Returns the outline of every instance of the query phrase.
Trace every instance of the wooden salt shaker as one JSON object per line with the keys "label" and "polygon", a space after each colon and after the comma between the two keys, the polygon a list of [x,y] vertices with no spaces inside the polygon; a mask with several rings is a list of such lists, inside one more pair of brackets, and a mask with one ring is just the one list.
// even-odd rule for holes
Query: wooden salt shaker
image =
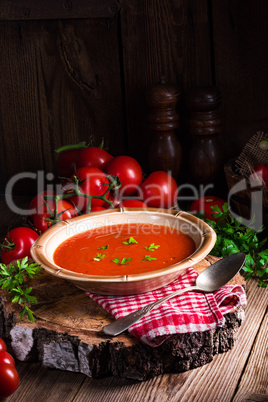
{"label": "wooden salt shaker", "polygon": [[151,135],[151,140],[148,153],[149,163],[149,167],[151,171],[162,170],[168,172],[176,179],[177,179],[180,169],[182,152],[181,145],[177,137],[177,130],[179,126],[179,116],[176,110],[180,94],[180,93],[174,85],[167,83],[163,77],[160,82],[150,87],[146,94],[146,99],[149,110],[148,118],[149,128]]}
{"label": "wooden salt shaker", "polygon": [[218,176],[222,169],[223,163],[223,154],[219,136],[222,131],[222,123],[219,109],[221,104],[221,95],[218,89],[214,87],[198,87],[193,89],[186,94],[186,101],[187,107],[190,112],[188,123],[190,133],[193,141],[190,153],[190,157],[189,164],[194,181],[199,184],[207,184],[211,183],[217,186],[216,181]]}

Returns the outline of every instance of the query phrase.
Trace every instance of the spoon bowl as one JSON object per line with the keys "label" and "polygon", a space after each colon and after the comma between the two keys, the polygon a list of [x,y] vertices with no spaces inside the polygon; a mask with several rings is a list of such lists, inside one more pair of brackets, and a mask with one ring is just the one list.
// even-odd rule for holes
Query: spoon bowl
{"label": "spoon bowl", "polygon": [[200,290],[206,292],[212,292],[220,288],[229,282],[239,271],[244,264],[246,256],[244,253],[236,253],[221,259],[217,261],[213,264],[204,270],[197,278],[196,283],[196,287]]}
{"label": "spoon bowl", "polygon": [[212,292],[227,284],[241,269],[245,262],[246,256],[244,253],[236,253],[217,261],[202,272],[197,278],[195,286],[190,286],[172,293],[129,314],[103,327],[103,331],[106,335],[115,336],[119,335],[127,329],[133,324],[138,321],[152,310],[164,302],[174,297],[189,291],[196,290],[194,291]]}

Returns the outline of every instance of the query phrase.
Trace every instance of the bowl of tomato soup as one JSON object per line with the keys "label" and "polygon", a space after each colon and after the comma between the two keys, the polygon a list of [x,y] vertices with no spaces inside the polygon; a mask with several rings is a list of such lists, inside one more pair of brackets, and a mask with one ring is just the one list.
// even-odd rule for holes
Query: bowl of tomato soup
{"label": "bowl of tomato soup", "polygon": [[200,219],[186,212],[154,209],[121,208],[87,214],[57,223],[41,235],[31,248],[31,254],[34,260],[42,266],[48,273],[71,282],[80,289],[94,293],[108,295],[126,295],[142,293],[157,289],[177,279],[186,269],[202,260],[212,249],[216,240],[216,235],[212,228]]}

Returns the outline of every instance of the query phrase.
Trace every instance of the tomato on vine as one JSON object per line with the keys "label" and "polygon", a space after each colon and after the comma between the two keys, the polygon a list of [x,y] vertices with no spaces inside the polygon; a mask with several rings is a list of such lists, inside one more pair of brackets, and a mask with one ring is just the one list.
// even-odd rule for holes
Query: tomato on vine
{"label": "tomato on vine", "polygon": [[123,156],[118,156],[113,158],[107,165],[107,174],[118,177],[121,183],[121,187],[119,193],[121,197],[131,196],[136,194],[139,186],[141,184],[143,176],[141,167],[139,163],[133,158],[129,156],[121,155]]}
{"label": "tomato on vine", "polygon": [[77,157],[79,153],[79,150],[71,150],[63,152],[59,156],[57,162],[57,172],[59,177],[62,178],[69,178],[74,173],[76,164]]}
{"label": "tomato on vine", "polygon": [[101,170],[105,171],[107,163],[114,157],[103,149],[103,140],[100,147],[95,147],[87,145],[85,141],[78,144],[70,145],[66,145],[59,148],[55,151],[59,154],[57,161],[57,167],[58,175],[63,178],[70,178],[79,168],[86,167],[95,167]]}
{"label": "tomato on vine", "polygon": [[97,207],[92,207],[90,212],[97,212],[101,211],[106,210],[106,208],[101,206],[95,206]]}
{"label": "tomato on vine", "polygon": [[103,149],[96,147],[88,147],[79,151],[79,152],[76,159],[76,168],[78,169],[84,167],[95,167],[105,172],[108,162],[112,160],[113,156]]}
{"label": "tomato on vine", "polygon": [[66,145],[65,145],[57,149],[56,148],[56,153],[58,153],[57,164],[57,172],[59,177],[64,178],[69,178],[74,174],[76,165],[77,157],[79,153],[80,149],[82,149],[86,147],[86,142],[82,142],[78,144]]}
{"label": "tomato on vine", "polygon": [[118,194],[118,192],[111,191],[108,198],[112,205],[110,205],[107,203],[104,204],[104,207],[108,209],[112,208],[116,208],[119,207],[119,206],[122,201]]}
{"label": "tomato on vine", "polygon": [[106,194],[107,200],[109,196],[109,188],[110,182],[107,176],[100,169],[93,167],[83,167],[78,169],[75,176],[73,178],[73,183],[70,183],[68,187],[69,187],[66,193],[70,196],[69,200],[73,203],[80,212],[90,211],[92,207],[102,206],[106,203],[102,196]]}
{"label": "tomato on vine", "polygon": [[54,190],[46,190],[39,192],[30,202],[29,207],[29,211],[30,215],[29,216],[33,223],[34,217],[34,216],[37,212],[39,208],[43,205],[45,205],[44,202],[45,201],[47,200],[46,196],[53,197],[57,194],[56,193]]}
{"label": "tomato on vine", "polygon": [[120,206],[134,208],[147,208],[148,206],[143,201],[135,199],[127,199],[121,202]]}
{"label": "tomato on vine", "polygon": [[31,247],[35,241],[39,236],[36,231],[28,227],[18,227],[9,231],[5,237],[4,241],[1,245],[1,259],[4,264],[9,264],[11,261],[24,258],[25,257],[31,257],[30,252]]}
{"label": "tomato on vine", "polygon": [[70,219],[78,215],[77,211],[73,204],[67,200],[61,199],[57,199],[53,200],[49,199],[41,206],[37,212],[34,216],[34,225],[39,231],[43,233],[50,227],[56,223],[63,220]]}

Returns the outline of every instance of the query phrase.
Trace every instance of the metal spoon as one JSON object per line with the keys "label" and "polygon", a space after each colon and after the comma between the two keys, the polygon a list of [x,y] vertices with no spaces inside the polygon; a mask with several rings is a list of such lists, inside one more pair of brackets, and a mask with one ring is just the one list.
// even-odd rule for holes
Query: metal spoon
{"label": "metal spoon", "polygon": [[206,269],[197,277],[195,286],[191,286],[177,291],[141,308],[120,319],[117,320],[103,327],[103,332],[107,335],[116,336],[123,332],[153,309],[168,300],[183,293],[194,290],[206,292],[212,292],[220,288],[226,284],[237,274],[244,264],[246,256],[244,253],[236,253],[217,261]]}

